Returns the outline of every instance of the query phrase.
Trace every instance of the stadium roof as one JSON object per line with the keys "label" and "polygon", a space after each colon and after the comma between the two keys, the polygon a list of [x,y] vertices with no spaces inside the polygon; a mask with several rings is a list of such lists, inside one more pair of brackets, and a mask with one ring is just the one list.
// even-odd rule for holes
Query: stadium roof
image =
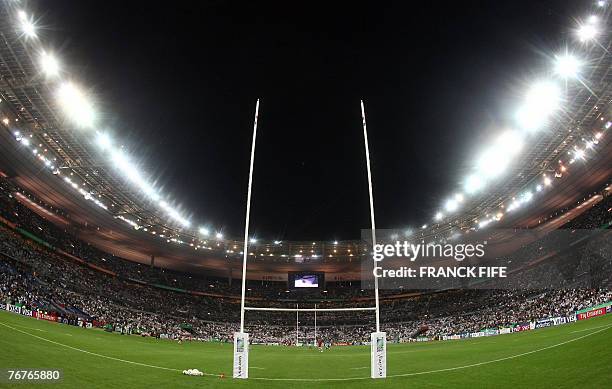
{"label": "stadium roof", "polygon": [[[238,257],[243,243],[225,238],[209,230],[205,237],[200,227],[190,223],[168,204],[160,208],[160,196],[145,196],[137,181],[144,179],[139,174],[121,175],[93,145],[94,131],[83,131],[80,127],[91,118],[90,107],[81,100],[81,92],[71,80],[68,84],[50,78],[58,65],[49,53],[44,53],[44,37],[36,37],[34,18],[15,4],[4,3],[0,8],[0,19],[7,21],[0,26],[0,109],[5,120],[2,135],[2,164],[15,182],[51,205],[69,212],[71,220],[80,224],[79,233],[84,239],[124,257],[139,260],[162,251],[160,243],[182,246],[173,259],[201,262],[202,251],[212,253],[206,259],[219,256]],[[457,204],[452,199],[453,212],[440,211],[439,220],[428,221],[420,234],[440,237],[485,226],[483,222],[496,221],[502,209],[504,225],[532,225],[545,218],[557,209],[571,205],[582,195],[607,183],[610,176],[611,136],[597,137],[608,129],[612,112],[612,34],[607,30],[598,31],[597,43],[576,42],[582,57],[588,59],[588,66],[581,72],[579,81],[566,82],[567,92],[560,111],[549,117],[546,130],[529,137],[523,146],[520,156],[507,166],[503,180],[497,180],[485,190],[473,196],[460,196],[461,207],[456,212]],[[301,259],[311,259],[329,255],[346,260],[362,252],[363,244],[357,240],[340,242],[253,242],[253,256]],[[520,202],[525,193],[531,194],[548,179],[554,179],[553,189],[544,194],[536,209],[530,208],[529,214],[510,215],[507,209]],[[62,96],[70,97],[72,106],[82,104],[80,111],[72,113],[80,119],[75,122],[62,106]],[[611,8],[607,7],[601,19],[609,22]],[[586,149],[593,140],[599,143],[593,153]],[[23,153],[26,141],[29,153]],[[583,174],[572,175],[572,169]],[[48,169],[41,169],[40,160]],[[599,23],[608,29],[609,23]],[[582,161],[585,152],[590,154]]]}

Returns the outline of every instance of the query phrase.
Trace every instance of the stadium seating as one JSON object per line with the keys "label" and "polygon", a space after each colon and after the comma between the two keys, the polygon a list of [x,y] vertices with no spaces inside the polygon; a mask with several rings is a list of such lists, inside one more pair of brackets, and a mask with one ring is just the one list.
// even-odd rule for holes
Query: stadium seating
{"label": "stadium seating", "polygon": [[[47,246],[36,242],[7,226],[0,226],[0,300],[46,311],[52,311],[75,322],[79,319],[103,326],[107,324],[144,334],[173,337],[189,336],[205,340],[230,341],[239,321],[238,285],[230,286],[226,280],[192,275],[130,262],[103,252],[61,230],[20,203],[11,195],[18,189],[2,178],[0,182],[0,216],[51,244]],[[524,288],[518,291],[497,289],[425,292],[401,298],[388,298],[402,291],[384,291],[381,306],[383,327],[391,341],[407,341],[424,323],[429,326],[428,336],[433,337],[497,327],[546,317],[561,316],[611,299],[611,278],[602,278],[597,285],[577,283],[575,289],[547,290]],[[302,299],[319,302],[319,307],[360,306],[370,304],[355,297],[371,297],[371,291],[361,290],[358,283],[329,283],[325,295],[320,290],[287,299],[284,282],[249,282],[250,296],[266,297],[265,306],[287,307]],[[317,316],[319,337],[338,343],[360,343],[368,340],[373,321],[362,313],[322,313]],[[248,312],[247,330],[252,334],[252,342],[290,344],[295,343],[295,315],[287,313],[263,312]],[[608,227],[611,220],[612,195],[563,227],[570,229]],[[146,282],[202,291],[213,290],[224,297],[201,296],[171,291],[133,282],[129,278]],[[305,313],[300,318],[303,341],[314,340],[313,315]],[[541,256],[542,241],[521,248],[521,256]],[[111,271],[118,276],[112,276],[87,266],[92,264]],[[57,251],[53,246],[85,261],[77,262]],[[534,269],[533,277],[547,277],[544,269]],[[586,255],[580,250],[562,254],[568,256]],[[188,333],[184,329],[186,322],[194,329]],[[562,263],[564,258],[560,254],[556,261]],[[610,258],[612,253],[606,252],[602,256]],[[608,268],[603,274],[611,275]]]}

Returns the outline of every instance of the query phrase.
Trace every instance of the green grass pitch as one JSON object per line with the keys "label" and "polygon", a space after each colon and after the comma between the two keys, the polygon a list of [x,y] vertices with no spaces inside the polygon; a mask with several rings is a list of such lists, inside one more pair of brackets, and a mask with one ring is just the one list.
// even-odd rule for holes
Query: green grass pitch
{"label": "green grass pitch", "polygon": [[[336,347],[322,353],[314,349],[270,346],[250,346],[250,380],[232,380],[232,344],[189,342],[184,343],[107,333],[97,329],[85,329],[27,318],[2,311],[0,315],[0,368],[63,369],[64,379],[51,387],[87,388],[104,387],[130,388],[231,387],[299,388],[407,387],[470,387],[514,387],[609,387],[612,380],[612,315],[561,326],[487,338],[453,341],[388,345],[388,379],[372,381],[369,377],[369,346]],[[183,376],[181,370],[195,368],[212,375],[201,377]],[[29,385],[22,383],[13,386],[22,389]],[[218,377],[223,372],[226,378]]]}

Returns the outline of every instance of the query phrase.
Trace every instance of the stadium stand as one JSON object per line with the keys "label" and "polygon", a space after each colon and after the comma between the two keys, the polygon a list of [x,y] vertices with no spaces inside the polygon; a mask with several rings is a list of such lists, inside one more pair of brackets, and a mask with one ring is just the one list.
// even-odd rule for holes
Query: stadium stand
{"label": "stadium stand", "polygon": [[[135,263],[107,254],[72,236],[68,230],[62,230],[22,204],[14,196],[19,190],[4,179],[0,179],[0,212],[4,226],[0,227],[0,300],[62,317],[67,323],[89,322],[95,325],[148,335],[175,338],[187,337],[204,340],[231,341],[233,332],[237,330],[239,311],[238,289],[221,279],[194,275]],[[426,335],[432,338],[525,322],[541,318],[563,316],[612,299],[611,279],[604,277],[595,281],[590,279],[586,285],[577,281],[576,288],[557,290],[530,289],[512,290],[485,289],[481,290],[413,291],[386,291],[381,302],[381,316],[390,340],[398,342],[408,341],[425,323],[429,329]],[[286,283],[250,281],[250,297],[266,297],[266,306],[286,307],[298,301],[318,302],[319,307],[362,306],[371,298],[371,291],[361,289],[358,282],[329,282],[325,292],[319,290],[287,298]],[[339,344],[363,343],[368,340],[371,328],[361,313],[321,313],[318,317],[318,337]],[[295,344],[295,318],[291,313],[249,312],[249,329],[254,343]],[[607,228],[611,221],[612,196],[608,196],[580,216],[566,223],[564,229],[584,229]],[[312,315],[304,313],[300,319],[302,330],[300,336],[304,342],[314,342]],[[520,257],[542,256],[542,240],[520,248]],[[557,255],[556,262],[563,263],[563,256],[587,255],[583,248]],[[203,292],[196,295],[166,288],[171,287]],[[539,279],[545,276],[544,269],[533,269]],[[602,250],[609,250],[609,245],[596,245]],[[600,255],[610,259],[610,251]],[[610,276],[612,270],[598,272]]]}

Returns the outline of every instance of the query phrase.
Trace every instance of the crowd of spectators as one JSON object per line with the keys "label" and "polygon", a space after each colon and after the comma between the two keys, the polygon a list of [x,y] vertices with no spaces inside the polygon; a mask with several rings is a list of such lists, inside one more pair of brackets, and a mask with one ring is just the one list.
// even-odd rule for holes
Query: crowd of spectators
{"label": "crowd of spectators", "polygon": [[[86,261],[116,272],[118,277],[108,275],[77,262],[51,248],[32,241],[7,226],[0,226],[0,301],[58,313],[65,317],[72,317],[150,335],[164,334],[172,338],[188,336],[206,340],[230,341],[238,327],[240,307],[233,295],[239,291],[224,280],[195,276],[134,263],[111,256],[71,236],[69,232],[53,225],[14,198],[6,181],[0,180],[0,214],[7,220],[35,233],[51,244]],[[601,259],[611,258],[609,244],[586,244],[564,253],[559,253],[555,260],[529,270],[535,280],[551,274],[550,265],[564,273],[564,258],[580,256],[579,261],[571,260],[574,285],[564,278],[564,288],[550,289],[533,288],[430,291],[400,297],[403,291],[387,292],[381,302],[382,328],[391,340],[404,341],[410,338],[425,324],[429,329],[427,335],[434,337],[526,322],[546,317],[567,316],[580,309],[612,300],[609,262]],[[247,316],[247,329],[253,342],[294,344],[297,338],[301,342],[314,342],[314,313],[300,313],[299,324],[293,312],[249,312]],[[374,313],[362,312],[319,312],[317,318],[317,337],[336,343],[365,343],[373,329]],[[372,291],[360,289],[359,283],[329,283],[326,293],[334,299],[320,299],[318,308],[370,306],[372,302],[355,299],[369,296]],[[268,307],[295,307],[295,303],[279,297],[285,295],[286,284],[253,282],[248,285],[254,295],[268,297],[258,303]],[[571,228],[598,228],[610,221],[610,196],[567,225]],[[216,297],[176,292],[134,282],[128,278],[198,290],[210,288],[228,297]],[[542,242],[522,248],[528,256],[541,250]],[[584,280],[574,274],[585,274],[585,266],[590,268],[590,274],[599,274],[600,278]],[[608,236],[593,238],[607,240]]]}

